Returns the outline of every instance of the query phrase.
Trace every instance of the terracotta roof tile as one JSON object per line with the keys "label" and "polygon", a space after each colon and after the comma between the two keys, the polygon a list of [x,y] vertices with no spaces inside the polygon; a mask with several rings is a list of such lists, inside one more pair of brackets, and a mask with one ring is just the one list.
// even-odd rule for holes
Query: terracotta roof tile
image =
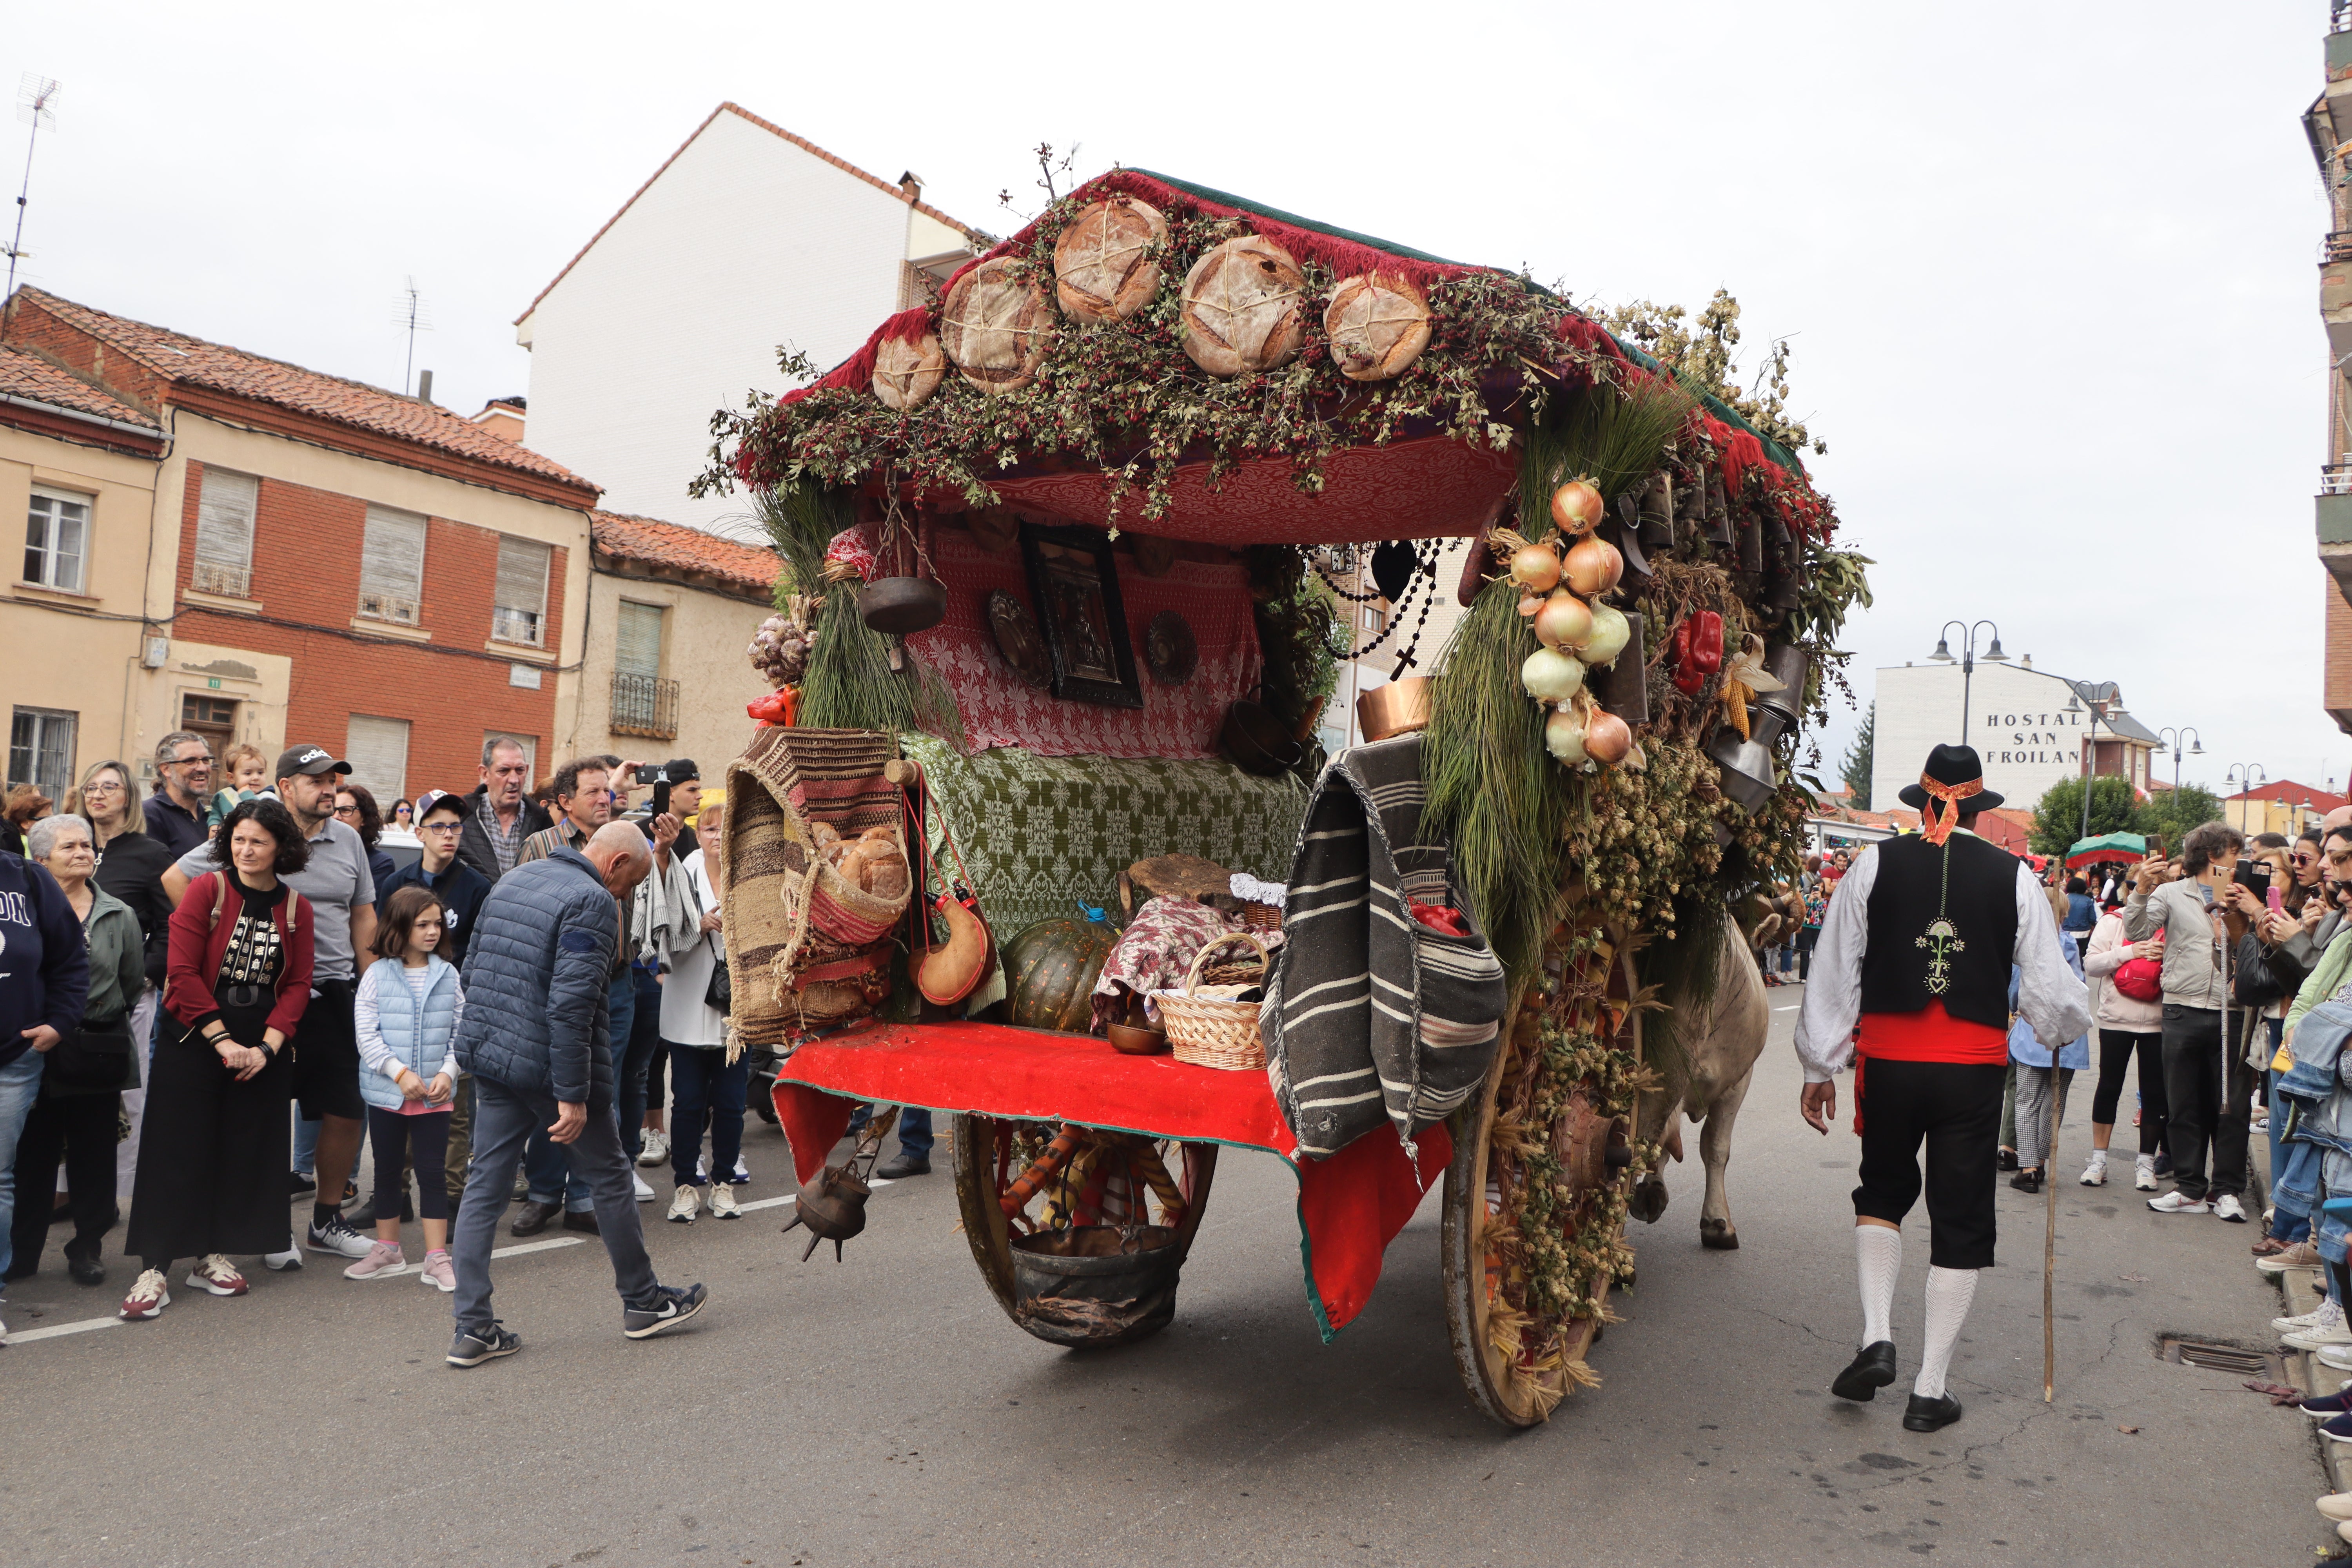
{"label": "terracotta roof tile", "polygon": [[161,432],[161,426],[155,418],[29,351],[0,344],[0,393]]}
{"label": "terracotta roof tile", "polygon": [[89,308],[26,285],[19,293],[68,325],[97,339],[166,382],[208,388],[397,439],[410,441],[489,465],[592,488],[592,483],[535,451],[510,443],[446,409],[387,391]]}
{"label": "terracotta roof tile", "polygon": [[771,592],[782,566],[778,557],[770,550],[732,542],[696,529],[635,515],[592,510],[592,542],[598,552],[638,563],[709,574],[741,591],[764,596]]}

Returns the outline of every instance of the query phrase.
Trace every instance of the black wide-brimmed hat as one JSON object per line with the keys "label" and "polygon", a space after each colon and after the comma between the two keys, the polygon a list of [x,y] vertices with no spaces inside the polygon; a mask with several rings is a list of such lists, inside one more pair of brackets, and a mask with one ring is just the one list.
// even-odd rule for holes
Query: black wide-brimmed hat
{"label": "black wide-brimmed hat", "polygon": [[1958,807],[1970,813],[2000,807],[2005,797],[1982,787],[1983,769],[1979,755],[1969,746],[1939,744],[1931,751],[1923,769],[1922,783],[1906,786],[1898,792],[1898,797],[1907,807],[1926,813],[1930,798],[1925,786],[1927,780],[1947,787],[1977,784],[1979,789],[1963,797],[1966,805]]}

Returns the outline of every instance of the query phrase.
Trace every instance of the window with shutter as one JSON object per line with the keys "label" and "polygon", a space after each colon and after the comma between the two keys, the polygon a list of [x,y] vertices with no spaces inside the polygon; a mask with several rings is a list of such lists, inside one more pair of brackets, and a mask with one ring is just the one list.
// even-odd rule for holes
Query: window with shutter
{"label": "window with shutter", "polygon": [[68,593],[81,593],[90,497],[36,486],[30,495],[24,581]]}
{"label": "window with shutter", "polygon": [[250,476],[207,468],[202,477],[194,554],[190,585],[194,591],[240,598],[249,597],[254,530],[257,499],[257,480]]}
{"label": "window with shutter", "polygon": [[500,540],[492,632],[492,639],[537,647],[544,645],[543,623],[551,550],[547,543],[502,535]]}
{"label": "window with shutter", "polygon": [[408,795],[404,786],[410,731],[408,721],[352,713],[350,717],[346,746],[341,758],[352,765],[352,781],[364,785],[387,811],[393,803]]}
{"label": "window with shutter", "polygon": [[653,678],[660,676],[664,607],[625,602],[621,603],[616,640],[615,669],[620,674]]}
{"label": "window with shutter", "polygon": [[367,510],[361,575],[360,616],[413,626],[419,624],[425,520],[421,516],[372,505]]}
{"label": "window with shutter", "polygon": [[57,803],[70,800],[78,715],[73,712],[16,706],[13,711],[7,783],[31,784]]}

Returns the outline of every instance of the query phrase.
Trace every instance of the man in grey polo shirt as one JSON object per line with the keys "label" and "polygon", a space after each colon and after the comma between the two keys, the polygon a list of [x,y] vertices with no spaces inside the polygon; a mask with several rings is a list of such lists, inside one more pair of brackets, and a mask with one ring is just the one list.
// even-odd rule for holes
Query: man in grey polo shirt
{"label": "man in grey polo shirt", "polygon": [[[337,778],[351,772],[349,765],[318,746],[298,745],[285,751],[277,762],[277,792],[307,836],[310,856],[306,868],[283,879],[314,907],[312,997],[295,1035],[294,1094],[305,1119],[320,1121],[316,1168],[318,1199],[306,1240],[310,1250],[363,1258],[372,1245],[343,1220],[339,1202],[360,1148],[363,1121],[353,1009],[356,953],[370,950],[376,931],[375,887],[360,835],[333,816]],[[185,853],[163,877],[164,888],[176,905],[194,878],[223,866],[215,845],[208,841]],[[267,1259],[274,1269],[299,1266],[299,1248]]]}

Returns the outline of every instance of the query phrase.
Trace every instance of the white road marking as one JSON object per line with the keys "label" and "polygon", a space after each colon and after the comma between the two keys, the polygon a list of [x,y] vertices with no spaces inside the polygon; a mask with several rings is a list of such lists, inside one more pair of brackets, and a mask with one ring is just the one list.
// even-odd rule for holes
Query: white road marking
{"label": "white road marking", "polygon": [[7,1342],[12,1345],[98,1330],[123,1326],[122,1319],[110,1316],[69,1322],[10,1333]]}
{"label": "white road marking", "polygon": [[573,1236],[496,1248],[489,1254],[493,1260],[583,1244],[584,1237]]}
{"label": "white road marking", "polygon": [[1801,1004],[1785,1005],[1783,1006],[1775,1006],[1770,1010],[1777,1012],[1793,1011],[1801,1009]]}
{"label": "white road marking", "polygon": [[768,1198],[739,1205],[739,1212],[745,1213],[796,1203],[796,1194],[786,1194],[782,1196]]}

